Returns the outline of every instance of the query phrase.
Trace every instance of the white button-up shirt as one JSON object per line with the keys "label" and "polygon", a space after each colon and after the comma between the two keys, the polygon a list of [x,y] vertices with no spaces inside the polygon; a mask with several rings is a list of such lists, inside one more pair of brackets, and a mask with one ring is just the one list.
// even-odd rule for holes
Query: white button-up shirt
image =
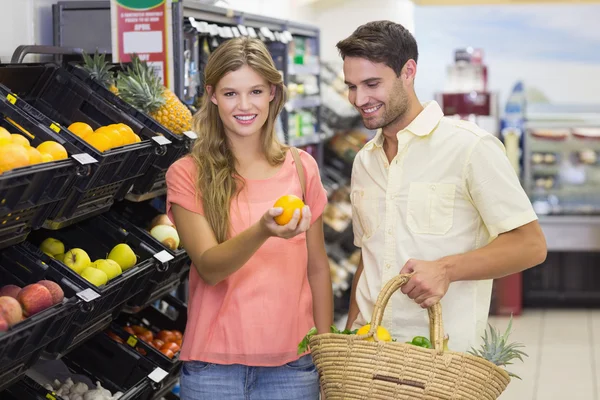
{"label": "white button-up shirt", "polygon": [[[361,247],[364,269],[357,286],[356,298],[360,313],[352,328],[369,323],[376,300],[384,284],[399,273],[409,258],[431,261],[450,255],[468,252],[486,245],[500,234],[538,219],[504,151],[504,146],[497,138],[472,123],[446,118],[437,102],[424,103],[424,109],[408,127],[397,133],[398,153],[389,164],[383,148],[384,138],[381,131],[359,151],[354,161],[351,188],[355,245]],[[441,302],[444,331],[450,335],[449,348],[455,351],[464,351],[478,345],[486,327],[491,298],[492,280],[453,282]],[[385,311],[382,325],[399,341],[407,341],[418,335],[429,337],[428,313],[399,290],[392,297]]]}

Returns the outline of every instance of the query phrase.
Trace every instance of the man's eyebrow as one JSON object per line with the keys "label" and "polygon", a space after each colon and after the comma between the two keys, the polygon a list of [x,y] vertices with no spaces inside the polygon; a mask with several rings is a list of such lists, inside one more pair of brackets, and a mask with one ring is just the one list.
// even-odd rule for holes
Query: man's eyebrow
{"label": "man's eyebrow", "polygon": [[[368,78],[362,81],[361,83],[367,83],[373,81],[379,81],[383,78],[375,77],[371,77],[373,78]],[[344,83],[347,85],[353,85],[352,83],[345,80]]]}

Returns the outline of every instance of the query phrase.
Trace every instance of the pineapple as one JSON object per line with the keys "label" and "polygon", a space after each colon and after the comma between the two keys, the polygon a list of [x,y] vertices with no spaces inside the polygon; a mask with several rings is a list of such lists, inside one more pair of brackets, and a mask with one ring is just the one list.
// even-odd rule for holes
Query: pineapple
{"label": "pineapple", "polygon": [[84,63],[83,67],[90,75],[93,79],[97,81],[116,95],[118,95],[118,91],[115,85],[113,76],[110,70],[111,68],[105,60],[105,54],[99,54],[97,49],[94,56],[90,57],[87,53],[83,52],[83,57]]}
{"label": "pineapple", "polygon": [[[523,362],[523,356],[529,356],[522,351],[517,349],[525,347],[521,344],[517,343],[507,343],[508,337],[509,337],[512,325],[512,315],[511,317],[506,331],[502,336],[499,331],[489,325],[490,334],[489,338],[487,330],[483,338],[484,342],[479,350],[471,349],[470,354],[483,358],[498,366],[502,367],[513,364],[511,360],[518,359]],[[507,371],[509,376],[521,379],[519,376]]]}
{"label": "pineapple", "polygon": [[192,115],[188,108],[182,103],[172,91],[162,85],[160,79],[146,62],[141,61],[137,55],[133,55],[131,59],[132,65],[127,67],[124,71],[119,72],[117,78],[117,87],[121,98],[139,110],[149,115],[175,134],[180,134],[191,129]]}

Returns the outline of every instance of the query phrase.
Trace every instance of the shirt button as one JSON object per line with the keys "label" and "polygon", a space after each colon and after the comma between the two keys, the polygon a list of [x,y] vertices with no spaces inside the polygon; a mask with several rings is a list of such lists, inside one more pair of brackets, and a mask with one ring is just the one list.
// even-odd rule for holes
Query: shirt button
{"label": "shirt button", "polygon": [[435,185],[431,185],[431,190],[434,191],[436,190],[436,186]]}
{"label": "shirt button", "polygon": [[387,269],[391,268],[391,265],[388,263],[385,265]]}
{"label": "shirt button", "polygon": [[390,229],[388,229],[388,234],[391,235],[392,235],[392,230]]}

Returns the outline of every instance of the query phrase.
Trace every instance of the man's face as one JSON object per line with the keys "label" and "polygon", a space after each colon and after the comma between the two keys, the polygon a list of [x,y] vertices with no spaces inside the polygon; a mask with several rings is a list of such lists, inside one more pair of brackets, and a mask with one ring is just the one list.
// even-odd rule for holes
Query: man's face
{"label": "man's face", "polygon": [[374,63],[366,59],[357,57],[346,57],[344,61],[344,69],[345,81],[349,89],[349,100],[361,114],[365,127],[369,129],[377,129],[386,127],[402,117],[408,109],[408,97],[401,80],[390,67],[382,63]]}

